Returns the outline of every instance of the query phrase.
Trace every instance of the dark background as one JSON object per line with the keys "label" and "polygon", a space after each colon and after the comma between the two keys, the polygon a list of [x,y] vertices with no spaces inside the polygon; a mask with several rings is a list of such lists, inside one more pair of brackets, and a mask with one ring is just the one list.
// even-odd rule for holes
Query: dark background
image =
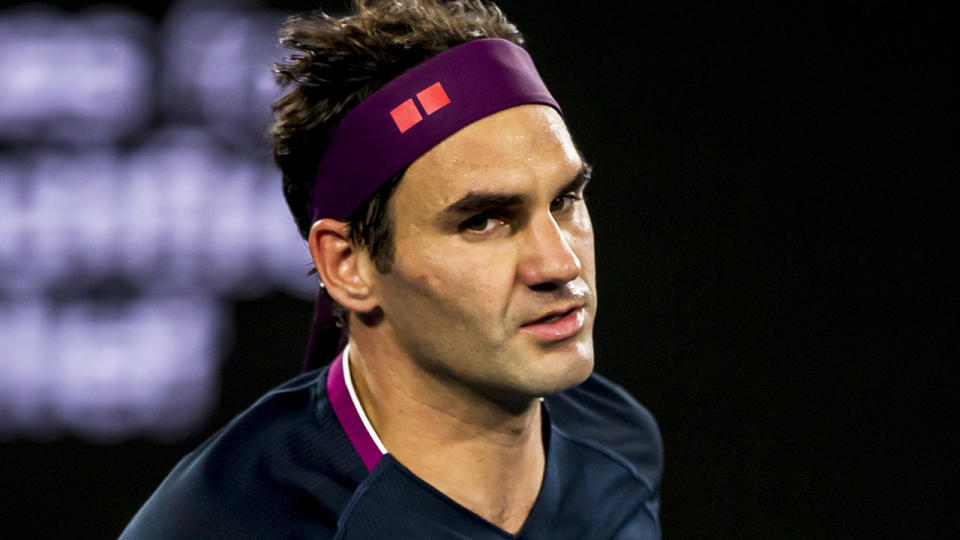
{"label": "dark background", "polygon": [[[499,2],[521,30],[583,153],[596,167],[589,198],[596,230],[601,308],[596,330],[598,370],[624,385],[658,417],[665,443],[666,463],[661,514],[665,538],[956,538],[960,528],[949,498],[955,493],[957,396],[949,368],[958,358],[954,270],[946,263],[956,246],[948,206],[955,206],[954,109],[955,46],[942,13],[869,3],[680,5],[672,2],[591,3],[520,1]],[[100,446],[68,438],[49,442],[5,441],[0,454],[0,528],[12,531],[4,537],[115,537],[178,459],[266,390],[297,372],[311,313],[309,303],[280,295],[236,304],[234,341],[223,366],[221,403],[211,421],[197,434],[176,445],[142,440]],[[272,2],[275,7],[297,9],[315,5],[306,2]],[[166,7],[153,4],[143,9],[160,19]]]}

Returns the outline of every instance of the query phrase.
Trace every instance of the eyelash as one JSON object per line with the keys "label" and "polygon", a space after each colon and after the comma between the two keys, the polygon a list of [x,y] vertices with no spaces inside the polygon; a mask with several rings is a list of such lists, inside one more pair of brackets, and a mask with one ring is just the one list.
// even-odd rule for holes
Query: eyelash
{"label": "eyelash", "polygon": [[[561,200],[569,201],[571,204],[576,202],[582,200],[583,196],[575,193],[569,193],[556,198],[554,201],[558,199],[563,199]],[[564,207],[561,211],[570,207]]]}
{"label": "eyelash", "polygon": [[[493,229],[475,230],[470,230],[471,225],[484,223],[491,219],[509,220],[512,216],[510,213],[500,210],[492,210],[494,211],[485,212],[472,217],[462,223],[459,227],[459,231],[475,234],[486,234]],[[569,211],[572,207],[573,203],[583,200],[583,196],[575,193],[569,193],[556,198],[550,204],[559,199],[571,203],[556,211],[558,212]]]}

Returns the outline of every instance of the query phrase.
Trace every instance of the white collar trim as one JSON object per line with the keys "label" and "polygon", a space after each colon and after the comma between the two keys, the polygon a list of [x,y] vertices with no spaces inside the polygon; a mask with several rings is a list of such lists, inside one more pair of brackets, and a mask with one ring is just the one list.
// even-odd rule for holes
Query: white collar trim
{"label": "white collar trim", "polygon": [[357,396],[353,383],[350,370],[349,355],[349,343],[343,350],[342,367],[345,384],[353,404],[367,432],[382,454],[388,454],[381,440],[371,424]]}

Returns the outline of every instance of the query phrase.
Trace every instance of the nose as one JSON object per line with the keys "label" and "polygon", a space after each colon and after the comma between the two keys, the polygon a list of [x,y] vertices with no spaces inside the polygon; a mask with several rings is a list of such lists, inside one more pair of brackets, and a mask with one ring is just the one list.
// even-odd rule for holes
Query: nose
{"label": "nose", "polygon": [[519,275],[522,282],[529,287],[540,290],[551,290],[576,279],[581,271],[581,262],[571,247],[566,235],[557,223],[552,214],[548,213],[532,218],[527,229],[526,240],[523,244],[523,252],[519,267]]}

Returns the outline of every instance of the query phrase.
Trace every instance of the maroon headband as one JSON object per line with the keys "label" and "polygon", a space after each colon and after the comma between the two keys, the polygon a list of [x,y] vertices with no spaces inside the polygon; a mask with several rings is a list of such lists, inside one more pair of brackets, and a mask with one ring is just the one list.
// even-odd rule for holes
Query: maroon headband
{"label": "maroon headband", "polygon": [[[446,138],[475,121],[499,111],[523,104],[545,104],[562,112],[542,81],[528,53],[521,47],[503,39],[482,39],[456,46],[412,68],[387,84],[346,114],[332,133],[318,169],[307,210],[312,223],[324,217],[344,221],[386,181]],[[333,326],[331,305],[321,290],[318,300],[303,366],[304,371],[326,364],[345,345],[339,329]]]}
{"label": "maroon headband", "polygon": [[425,61],[397,77],[346,114],[333,131],[317,172],[308,207],[311,223],[325,217],[344,221],[387,180],[446,138],[471,123],[501,110],[524,104],[538,103],[548,105],[560,112],[560,108],[540,78],[528,53],[521,47],[503,39],[482,39],[459,45]]}

